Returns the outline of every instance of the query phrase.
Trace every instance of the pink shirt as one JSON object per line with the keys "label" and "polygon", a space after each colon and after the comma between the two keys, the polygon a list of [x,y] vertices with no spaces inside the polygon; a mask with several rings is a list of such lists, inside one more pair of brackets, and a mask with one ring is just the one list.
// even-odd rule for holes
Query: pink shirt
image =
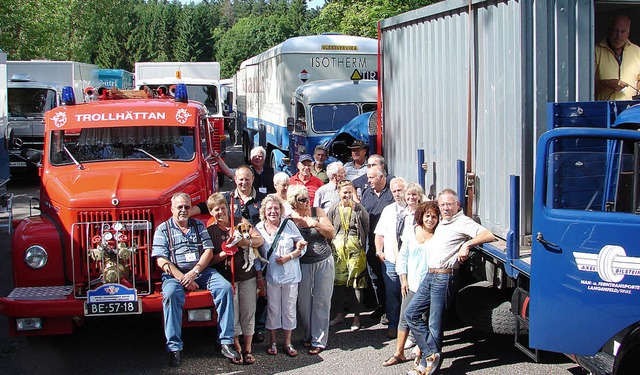
{"label": "pink shirt", "polygon": [[323,181],[316,177],[312,175],[310,180],[304,183],[300,178],[300,172],[294,175],[290,179],[290,185],[304,185],[308,189],[311,205],[313,205],[315,194],[319,187],[321,187],[324,185]]}

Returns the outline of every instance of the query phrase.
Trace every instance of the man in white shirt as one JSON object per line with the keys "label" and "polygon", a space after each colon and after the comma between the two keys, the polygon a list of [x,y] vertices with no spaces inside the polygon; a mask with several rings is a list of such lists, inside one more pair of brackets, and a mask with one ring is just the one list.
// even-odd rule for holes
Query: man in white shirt
{"label": "man in white shirt", "polygon": [[[456,192],[450,189],[446,189],[439,193],[438,202],[442,217],[434,235],[431,240],[433,245],[428,258],[429,270],[419,287],[405,312],[407,322],[423,355],[419,366],[410,373],[423,374],[434,374],[438,369],[441,363],[441,352],[443,335],[442,322],[447,306],[455,292],[455,277],[460,264],[468,259],[470,248],[495,240],[493,234],[488,230],[465,215],[460,208],[460,204]],[[427,322],[422,319],[425,312],[430,314]]]}

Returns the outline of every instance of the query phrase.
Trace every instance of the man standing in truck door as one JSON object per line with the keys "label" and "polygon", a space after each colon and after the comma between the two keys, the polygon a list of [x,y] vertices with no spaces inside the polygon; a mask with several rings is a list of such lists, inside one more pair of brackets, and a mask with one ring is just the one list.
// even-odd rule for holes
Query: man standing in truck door
{"label": "man standing in truck door", "polygon": [[187,193],[175,193],[171,200],[172,217],[162,223],[156,228],[153,241],[152,256],[156,258],[157,265],[163,271],[162,282],[164,329],[167,341],[166,346],[170,354],[170,367],[180,366],[183,343],[181,336],[182,315],[185,302],[185,290],[192,291],[202,288],[209,290],[212,295],[218,317],[219,340],[222,355],[230,359],[237,359],[240,355],[233,349],[234,325],[233,293],[230,283],[221,275],[209,266],[214,251],[213,244],[205,227],[201,221],[190,218],[191,198]]}
{"label": "man standing in truck door", "polygon": [[[405,312],[405,318],[410,329],[413,333],[422,355],[419,365],[407,374],[434,374],[438,369],[441,363],[441,354],[443,334],[442,323],[447,306],[455,292],[456,278],[459,265],[467,260],[471,248],[494,240],[493,234],[488,230],[465,215],[460,208],[460,204],[456,192],[450,189],[446,189],[439,193],[438,202],[441,213],[441,220],[432,238],[429,242],[428,273],[424,278]],[[422,315],[428,312],[428,320],[424,321]]]}
{"label": "man standing in truck door", "polygon": [[632,100],[633,96],[638,94],[637,88],[640,77],[640,48],[628,40],[631,22],[628,16],[620,14],[615,16],[610,22],[608,30],[608,37],[597,44],[595,48],[595,100]]}

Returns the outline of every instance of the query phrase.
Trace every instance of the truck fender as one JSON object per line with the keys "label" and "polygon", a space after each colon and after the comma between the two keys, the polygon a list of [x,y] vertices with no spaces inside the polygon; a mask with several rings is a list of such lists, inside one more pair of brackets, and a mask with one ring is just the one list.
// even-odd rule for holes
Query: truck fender
{"label": "truck fender", "polygon": [[620,347],[616,356],[613,370],[613,374],[618,375],[637,374],[640,366],[640,322],[638,322],[628,335],[624,339]]}
{"label": "truck fender", "polygon": [[[45,214],[28,217],[21,221],[15,229],[11,242],[13,274],[15,287],[65,285],[65,260],[63,251],[66,241],[62,231],[55,221]],[[40,269],[35,270],[27,266],[24,260],[25,253],[28,248],[35,245],[44,247],[48,255],[47,263]]]}

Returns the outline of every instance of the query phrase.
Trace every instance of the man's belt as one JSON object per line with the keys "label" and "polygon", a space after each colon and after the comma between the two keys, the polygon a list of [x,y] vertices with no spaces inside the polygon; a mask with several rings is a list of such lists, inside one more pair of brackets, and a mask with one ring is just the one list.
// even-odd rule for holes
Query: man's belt
{"label": "man's belt", "polygon": [[455,270],[451,268],[429,268],[428,272],[432,274],[453,274]]}

